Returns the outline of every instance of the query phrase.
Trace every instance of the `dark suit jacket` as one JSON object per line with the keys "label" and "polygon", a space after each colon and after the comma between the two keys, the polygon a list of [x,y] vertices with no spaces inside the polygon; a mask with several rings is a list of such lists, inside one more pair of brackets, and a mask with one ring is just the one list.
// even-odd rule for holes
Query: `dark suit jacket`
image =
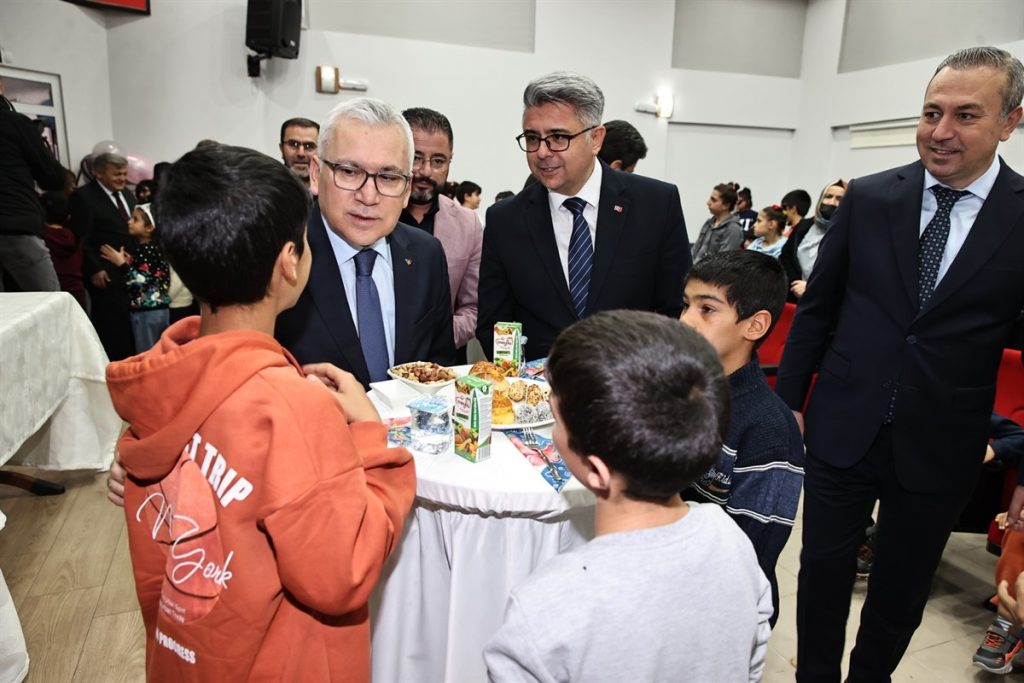
{"label": "dark suit jacket", "polygon": [[[70,227],[78,236],[83,248],[83,274],[86,280],[101,270],[107,270],[112,282],[119,283],[123,280],[121,269],[99,257],[99,249],[102,244],[109,244],[115,249],[133,247],[135,242],[128,232],[127,223],[117,209],[107,193],[96,180],[76,189],[69,200],[70,220]],[[127,205],[127,212],[131,213],[136,204],[135,196],[126,188],[121,192]]]}
{"label": "dark suit jacket", "polygon": [[[445,255],[440,241],[421,230],[399,223],[388,238],[394,266],[395,303],[395,329],[394,352],[396,364],[421,360],[452,366],[455,359],[451,304]],[[308,241],[313,255],[308,284],[295,306],[278,317],[274,336],[302,363],[329,362],[353,374],[367,387],[370,379],[337,264],[318,205],[312,207],[308,227]]]}
{"label": "dark suit jacket", "polygon": [[[918,251],[924,168],[920,162],[853,181],[820,248],[817,262],[791,327],[775,388],[792,409],[801,409],[812,374],[820,363],[820,371],[806,414],[805,440],[810,454],[839,468],[852,466],[864,456],[884,419],[893,390],[898,385],[892,434],[897,480],[911,491],[948,493],[973,483],[984,454],[1000,358],[1012,324],[1024,306],[1024,179],[1004,164],[964,244],[923,311],[918,310]],[[827,334],[836,309],[839,317],[834,338]]]}
{"label": "dark suit jacket", "polygon": [[[677,187],[638,175],[619,172],[604,165],[598,211],[595,251],[587,309],[588,313],[616,309],[650,310],[675,317],[680,315],[685,276],[692,262]],[[523,322],[523,334],[529,338],[525,349],[529,359],[545,357],[557,334],[577,320],[557,250],[546,188],[537,182],[513,197],[488,208],[480,270],[477,337],[489,358],[493,351],[493,325],[499,321]]]}

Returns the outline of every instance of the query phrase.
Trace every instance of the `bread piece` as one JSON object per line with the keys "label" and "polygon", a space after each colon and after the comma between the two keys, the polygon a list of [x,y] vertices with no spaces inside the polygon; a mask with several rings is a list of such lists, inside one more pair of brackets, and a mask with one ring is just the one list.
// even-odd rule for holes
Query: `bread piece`
{"label": "bread piece", "polygon": [[492,400],[492,420],[493,424],[514,424],[515,418],[512,402],[506,393],[494,393]]}

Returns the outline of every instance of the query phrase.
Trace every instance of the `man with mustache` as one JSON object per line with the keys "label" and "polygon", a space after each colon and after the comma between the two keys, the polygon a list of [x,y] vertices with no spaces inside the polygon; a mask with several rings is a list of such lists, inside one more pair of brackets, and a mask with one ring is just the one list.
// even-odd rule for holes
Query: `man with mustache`
{"label": "man with mustache", "polygon": [[338,104],[326,117],[318,141],[318,154],[310,163],[310,189],[318,198],[311,210],[307,231],[312,257],[309,282],[295,306],[278,317],[274,336],[302,363],[329,362],[355,375],[363,385],[387,379],[389,366],[420,360],[452,365],[455,360],[446,256],[439,240],[398,220],[410,196],[414,140],[407,122],[393,107],[377,99],[359,98]]}
{"label": "man with mustache", "polygon": [[401,215],[402,223],[418,227],[437,238],[444,248],[447,260],[449,284],[453,310],[454,342],[460,362],[465,362],[465,346],[475,333],[477,318],[477,293],[483,232],[476,213],[463,207],[442,194],[447,181],[453,154],[453,133],[449,120],[442,113],[426,108],[409,108],[402,113],[411,128],[414,142],[413,175],[409,203]]}
{"label": "man with mustache", "polygon": [[316,145],[319,132],[319,125],[310,119],[302,118],[293,118],[284,122],[281,127],[279,147],[284,165],[309,189],[310,185],[310,165],[316,151]]}

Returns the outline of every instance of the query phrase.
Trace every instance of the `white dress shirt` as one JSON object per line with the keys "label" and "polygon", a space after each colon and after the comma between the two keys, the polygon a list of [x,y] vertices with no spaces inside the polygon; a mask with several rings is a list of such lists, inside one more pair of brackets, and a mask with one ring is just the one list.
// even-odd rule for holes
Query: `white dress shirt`
{"label": "white dress shirt", "polygon": [[[394,365],[395,317],[395,294],[392,258],[389,244],[386,237],[382,237],[369,247],[378,253],[372,273],[372,278],[377,288],[383,320],[389,361],[389,365]],[[351,318],[358,334],[359,333],[356,291],[356,273],[355,256],[362,248],[351,244],[332,229],[326,217],[320,212],[335,257],[340,271]]]}
{"label": "white dress shirt", "polygon": [[[573,213],[562,204],[570,195],[564,195],[553,191],[549,191],[549,205],[556,244],[562,269],[568,286],[568,254],[573,225]],[[598,208],[602,177],[602,166],[595,158],[595,167],[590,177],[576,195],[571,195],[583,199],[586,203],[583,213],[589,226],[592,243],[596,251],[596,237]]]}
{"label": "white dress shirt", "polygon": [[[939,268],[936,284],[943,278],[965,242],[974,222],[994,184],[1000,169],[1000,161],[997,154],[987,171],[965,188],[970,194],[964,196],[955,203],[950,213],[950,230]],[[949,188],[938,180],[925,168],[923,196],[919,230],[919,237],[937,212],[937,199],[930,189],[934,184]]]}

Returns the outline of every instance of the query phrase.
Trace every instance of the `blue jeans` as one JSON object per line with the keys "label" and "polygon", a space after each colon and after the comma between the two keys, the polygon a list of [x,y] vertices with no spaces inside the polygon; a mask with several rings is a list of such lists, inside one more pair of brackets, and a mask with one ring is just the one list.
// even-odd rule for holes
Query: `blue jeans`
{"label": "blue jeans", "polygon": [[169,324],[169,308],[160,308],[158,309],[145,309],[132,311],[131,316],[132,329],[135,342],[135,353],[141,353],[150,349],[159,340],[160,336]]}

